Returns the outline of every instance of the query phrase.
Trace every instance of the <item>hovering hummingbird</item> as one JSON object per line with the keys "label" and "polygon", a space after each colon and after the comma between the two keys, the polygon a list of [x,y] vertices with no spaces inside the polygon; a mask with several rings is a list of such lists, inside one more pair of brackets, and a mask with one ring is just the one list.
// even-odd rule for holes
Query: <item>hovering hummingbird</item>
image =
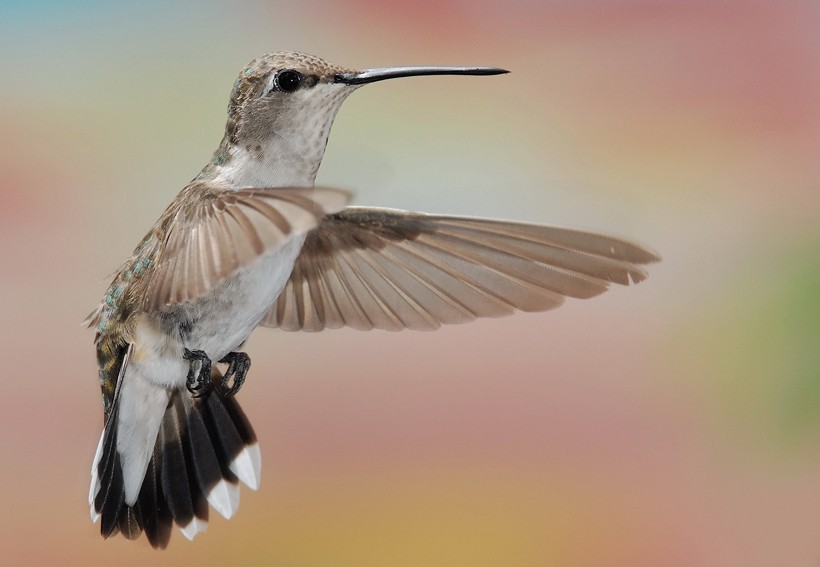
{"label": "hovering hummingbird", "polygon": [[[261,457],[254,432],[234,397],[250,368],[250,358],[239,349],[258,325],[293,331],[318,331],[328,328],[432,330],[447,324],[557,307],[566,297],[587,298],[603,293],[611,283],[641,282],[647,275],[639,265],[660,260],[654,252],[638,244],[600,234],[517,222],[417,213],[381,208],[345,207],[351,195],[342,190],[313,186],[334,118],[343,101],[360,86],[387,79],[423,75],[497,75],[508,71],[490,67],[398,67],[354,71],[302,53],[276,52],[251,61],[238,75],[231,92],[224,138],[208,164],[178,195],[116,274],[98,308],[88,318],[95,331],[105,422],[92,469],[89,500],[93,522],[100,521],[104,538],[119,532],[131,540],[144,531],[152,547],[166,547],[174,523],[189,540],[207,527],[209,505],[228,519],[238,510],[240,481],[255,490],[259,485]],[[215,364],[228,364],[223,374]]]}

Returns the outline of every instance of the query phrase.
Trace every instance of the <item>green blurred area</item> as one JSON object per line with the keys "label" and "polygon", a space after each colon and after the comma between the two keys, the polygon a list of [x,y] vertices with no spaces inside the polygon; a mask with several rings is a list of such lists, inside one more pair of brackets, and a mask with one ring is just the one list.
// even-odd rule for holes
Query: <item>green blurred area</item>
{"label": "green blurred area", "polygon": [[[712,369],[712,374],[699,379],[714,381],[710,386],[717,395],[715,410],[722,413],[729,426],[743,431],[746,441],[761,450],[776,448],[792,453],[811,452],[820,437],[820,298],[820,264],[812,260],[820,257],[820,237],[786,244],[780,239],[777,247],[771,243],[761,245],[760,252],[743,259],[720,288],[719,297],[713,296],[696,316],[688,330],[698,335],[691,345],[702,347],[702,359],[695,364]],[[698,350],[688,350],[688,356],[698,358]]]}

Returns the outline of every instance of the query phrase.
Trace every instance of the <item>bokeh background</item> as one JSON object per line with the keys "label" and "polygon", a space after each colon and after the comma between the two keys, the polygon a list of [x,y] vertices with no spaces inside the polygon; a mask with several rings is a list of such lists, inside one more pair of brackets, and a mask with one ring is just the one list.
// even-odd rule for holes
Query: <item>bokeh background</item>
{"label": "bokeh background", "polygon": [[[820,548],[820,3],[809,1],[532,0],[521,2],[414,1],[282,2],[1,2],[0,7],[0,341],[4,374],[0,407],[0,561],[3,565],[564,566],[819,565]],[[108,278],[180,188],[202,167],[221,138],[228,91],[246,61],[275,49],[303,50],[354,68],[415,64],[482,64],[508,67],[510,75],[486,78],[443,77],[406,79],[370,86],[353,95],[339,114],[318,182],[357,190],[357,204],[513,218],[607,231],[648,243],[664,256],[645,283],[544,314],[520,315],[427,333],[332,331],[315,335],[259,329],[248,345],[254,369],[239,398],[261,438],[264,464],[262,487],[256,494],[243,489],[240,513],[228,523],[213,513],[209,531],[190,544],[177,532],[165,553],[119,538],[102,542],[86,511],[88,473],[102,420],[91,333],[79,324],[104,292]]]}

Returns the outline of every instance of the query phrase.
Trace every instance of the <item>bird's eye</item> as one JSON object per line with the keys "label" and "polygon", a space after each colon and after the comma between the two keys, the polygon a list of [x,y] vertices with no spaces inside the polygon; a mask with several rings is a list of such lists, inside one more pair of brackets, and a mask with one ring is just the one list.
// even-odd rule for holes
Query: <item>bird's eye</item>
{"label": "bird's eye", "polygon": [[282,70],[275,76],[274,83],[275,87],[284,92],[293,92],[299,88],[302,82],[303,78],[302,74],[294,70]]}

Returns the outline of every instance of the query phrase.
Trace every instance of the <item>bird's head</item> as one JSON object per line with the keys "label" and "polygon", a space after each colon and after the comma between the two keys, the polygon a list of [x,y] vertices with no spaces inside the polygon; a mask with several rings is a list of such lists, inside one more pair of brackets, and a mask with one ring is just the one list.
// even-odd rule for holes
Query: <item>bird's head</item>
{"label": "bird's head", "polygon": [[[333,121],[341,104],[353,91],[366,84],[392,78],[425,75],[493,75],[507,72],[493,67],[400,67],[369,69],[361,71],[344,68],[310,55],[294,52],[273,52],[250,62],[239,74],[231,91],[225,137],[213,160],[213,164],[237,167],[242,162],[242,178],[232,180],[245,185],[308,185],[312,183],[321,161]],[[255,165],[248,167],[246,160],[251,160]],[[244,169],[252,173],[245,176]]]}

